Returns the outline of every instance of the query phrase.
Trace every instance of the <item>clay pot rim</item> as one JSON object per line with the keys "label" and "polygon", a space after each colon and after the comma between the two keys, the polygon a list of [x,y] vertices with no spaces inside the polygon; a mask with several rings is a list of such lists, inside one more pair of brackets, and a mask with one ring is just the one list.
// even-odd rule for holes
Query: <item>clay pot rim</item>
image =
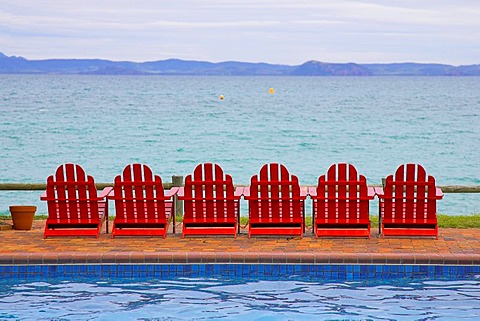
{"label": "clay pot rim", "polygon": [[29,205],[13,205],[9,206],[9,208],[10,210],[15,209],[13,210],[23,209],[21,208],[28,210],[32,210],[37,209],[37,206]]}

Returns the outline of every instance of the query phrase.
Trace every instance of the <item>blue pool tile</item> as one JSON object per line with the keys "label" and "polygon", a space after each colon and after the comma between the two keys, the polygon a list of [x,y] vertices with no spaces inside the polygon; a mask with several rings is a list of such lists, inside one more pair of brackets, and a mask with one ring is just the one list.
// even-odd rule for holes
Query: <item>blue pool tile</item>
{"label": "blue pool tile", "polygon": [[151,277],[174,278],[178,276],[191,277],[227,277],[231,278],[240,277],[256,279],[273,279],[298,277],[310,279],[340,280],[391,279],[398,278],[458,278],[475,277],[480,275],[480,266],[455,266],[411,265],[345,265],[339,264],[335,265],[323,264],[319,265],[307,264],[296,265],[292,264],[281,265],[275,264],[178,264],[141,264],[137,265],[127,264],[112,264],[108,265],[8,265],[0,266],[0,278],[15,278],[50,277],[59,278],[80,276],[85,277]]}

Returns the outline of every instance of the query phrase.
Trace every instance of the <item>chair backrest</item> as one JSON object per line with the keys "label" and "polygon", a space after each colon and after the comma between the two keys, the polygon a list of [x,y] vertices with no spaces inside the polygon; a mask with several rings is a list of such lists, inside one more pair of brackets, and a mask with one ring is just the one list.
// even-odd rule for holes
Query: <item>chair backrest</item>
{"label": "chair backrest", "polygon": [[152,171],[147,165],[141,164],[132,164],[125,167],[122,174],[115,177],[114,182],[114,194],[116,214],[116,218],[128,220],[140,220],[155,219],[166,222],[167,218],[165,208],[165,202],[168,198],[165,197],[161,178],[157,175],[153,175]]}
{"label": "chair backrest", "polygon": [[326,175],[321,175],[318,180],[316,203],[317,219],[330,220],[352,220],[369,219],[369,205],[368,188],[366,179],[363,175],[359,175],[355,167],[352,164],[341,163],[331,165]]}
{"label": "chair backrest", "polygon": [[86,174],[80,165],[70,163],[61,165],[57,169],[55,175],[51,175],[47,179],[46,198],[47,202],[48,214],[50,218],[61,219],[66,219],[78,221],[87,221],[90,223],[98,223],[100,220],[98,209],[98,201],[97,190],[92,176]]}
{"label": "chair backrest", "polygon": [[425,170],[420,164],[403,164],[399,166],[394,175],[390,175],[385,179],[384,192],[385,197],[384,204],[384,216],[393,215],[390,213],[395,213],[393,218],[386,218],[398,221],[404,220],[407,222],[415,220],[419,221],[422,220],[435,219],[436,215],[436,187],[434,177],[427,175]]}
{"label": "chair backrest", "polygon": [[224,217],[236,218],[236,211],[234,195],[235,191],[232,178],[230,175],[224,173],[222,169],[218,164],[204,163],[196,166],[193,173],[186,176],[184,186],[184,217],[201,217],[205,218]]}
{"label": "chair backrest", "polygon": [[295,175],[291,175],[284,165],[276,163],[264,164],[259,174],[252,176],[251,180],[249,202],[249,212],[250,218],[261,217],[263,218],[270,217],[280,222],[303,217],[303,206],[298,179]]}

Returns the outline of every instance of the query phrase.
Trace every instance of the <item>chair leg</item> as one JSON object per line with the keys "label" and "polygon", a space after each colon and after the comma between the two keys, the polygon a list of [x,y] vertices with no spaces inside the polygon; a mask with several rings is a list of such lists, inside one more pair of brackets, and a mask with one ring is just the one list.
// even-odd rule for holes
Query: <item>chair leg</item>
{"label": "chair leg", "polygon": [[378,225],[379,235],[381,235],[381,226],[382,222],[381,207],[381,201],[379,201],[379,210],[378,212],[379,216],[379,220]]}
{"label": "chair leg", "polygon": [[104,212],[106,223],[106,234],[108,234],[109,226],[109,218],[108,207],[108,203],[106,203],[105,210],[105,214]]}
{"label": "chair leg", "polygon": [[312,233],[315,234],[315,208],[316,204],[314,200],[312,203]]}
{"label": "chair leg", "polygon": [[[239,203],[240,202],[236,203],[237,220],[238,229],[238,233],[239,235],[241,231],[240,222],[240,208]],[[236,239],[236,234],[235,237]]]}
{"label": "chair leg", "polygon": [[302,202],[302,208],[303,224],[303,230],[302,228],[303,234],[305,234],[306,230],[306,217],[305,206],[305,202]]}
{"label": "chair leg", "polygon": [[176,232],[176,201],[177,195],[175,195],[175,197],[173,201],[172,208],[172,212],[171,216],[172,214],[173,226],[173,234],[177,233]]}

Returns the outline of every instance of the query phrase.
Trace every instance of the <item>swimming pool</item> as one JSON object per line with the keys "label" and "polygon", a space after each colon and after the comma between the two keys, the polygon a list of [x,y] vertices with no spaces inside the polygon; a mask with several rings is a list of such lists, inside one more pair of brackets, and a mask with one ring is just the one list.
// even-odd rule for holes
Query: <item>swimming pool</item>
{"label": "swimming pool", "polygon": [[480,266],[382,265],[315,265],[225,264],[113,265],[56,265],[0,266],[0,319],[15,318],[23,319],[90,320],[148,319],[163,320],[333,320],[339,319],[356,320],[432,320],[450,320],[462,317],[466,321],[480,318]]}

